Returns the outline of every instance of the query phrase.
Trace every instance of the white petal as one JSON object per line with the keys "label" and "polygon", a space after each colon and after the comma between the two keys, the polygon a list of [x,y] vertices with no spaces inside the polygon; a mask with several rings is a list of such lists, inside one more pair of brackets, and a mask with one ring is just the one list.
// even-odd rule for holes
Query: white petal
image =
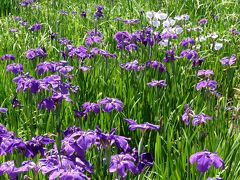
{"label": "white petal", "polygon": [[146,12],[146,17],[150,19],[152,19],[154,15],[155,12],[153,11],[150,11]]}
{"label": "white petal", "polygon": [[214,47],[215,50],[220,50],[223,46],[223,44],[221,43],[215,42]]}

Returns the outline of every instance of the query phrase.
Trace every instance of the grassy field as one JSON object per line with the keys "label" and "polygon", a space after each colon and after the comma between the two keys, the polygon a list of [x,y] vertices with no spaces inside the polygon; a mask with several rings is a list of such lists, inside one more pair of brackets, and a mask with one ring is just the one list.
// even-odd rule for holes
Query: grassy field
{"label": "grassy field", "polygon": [[[213,1],[167,0],[163,1],[153,0],[40,0],[21,6],[20,1],[0,0],[0,63],[0,107],[7,108],[7,112],[0,109],[1,124],[16,135],[7,136],[5,131],[0,129],[0,163],[15,160],[15,170],[0,166],[0,179],[22,179],[27,176],[33,179],[53,179],[53,171],[62,179],[68,179],[74,175],[76,179],[86,179],[83,174],[92,179],[156,179],[191,180],[221,177],[225,180],[240,180],[240,109],[240,10],[238,1]],[[195,164],[190,164],[190,156],[206,149],[210,152],[216,152],[226,165],[220,168],[210,167],[209,162],[196,161],[204,166],[208,166],[208,170],[200,173]],[[163,26],[165,19],[159,21],[160,25],[151,24],[147,14],[151,11],[167,13],[167,18],[178,19],[180,15],[189,15],[189,19],[179,20],[167,28]],[[122,164],[127,171],[126,177],[117,167],[118,172],[111,172],[115,154],[130,155]],[[125,118],[136,120],[137,124],[149,123],[160,126],[159,130],[139,129],[132,131]],[[82,129],[76,137],[63,136],[64,130],[72,126],[76,126]],[[51,157],[52,149],[60,163],[53,165],[51,161],[45,168],[54,169],[48,172],[43,167],[43,161]],[[182,32],[175,37],[163,37],[165,30],[182,27]],[[137,157],[132,155],[135,150],[126,150],[126,141],[119,149],[118,135],[132,139],[127,141],[131,149],[135,148]],[[86,102],[95,102],[100,108],[100,112],[94,108],[86,114],[82,105]],[[6,70],[13,63],[22,64],[24,70],[15,74]],[[197,125],[192,124],[202,112],[213,119]],[[203,80],[213,80],[217,82],[216,88],[207,84],[199,90],[195,87]],[[57,143],[31,140],[33,136],[46,135]],[[152,87],[147,84],[153,80],[165,80],[167,85],[163,87]],[[124,64],[138,59],[137,69],[126,70]],[[43,66],[49,70],[41,74],[38,73],[39,63],[50,62],[55,65]],[[182,119],[188,103],[192,111],[187,116],[191,121],[187,125]],[[161,71],[148,64],[151,59],[166,67]],[[202,69],[214,71],[214,76],[196,76]],[[153,162],[142,162],[141,153],[152,154]],[[19,168],[22,162],[30,160],[35,164],[23,170]],[[43,48],[41,52],[31,59],[29,49]],[[124,106],[117,104],[116,99],[106,105],[105,97],[116,98],[122,102]],[[119,31],[129,35],[124,41],[115,37]],[[116,135],[107,134],[103,135],[96,130],[98,125],[105,134],[116,128]],[[125,48],[125,44],[135,44],[138,49],[129,51]],[[137,19],[136,23],[128,24],[115,18],[120,18],[124,20]],[[194,58],[184,54],[184,50],[199,54]],[[61,80],[45,80],[53,74],[58,75]],[[174,48],[174,60],[165,52]],[[221,63],[223,57],[229,57],[232,62]],[[85,41],[89,39],[96,42],[88,46]],[[16,58],[7,58],[4,54],[13,54]],[[207,18],[207,24],[199,22],[202,18]],[[144,170],[139,170],[140,162],[144,163]],[[62,60],[67,61],[68,65],[61,65]],[[27,151],[38,153],[28,156]],[[31,26],[38,22],[42,27]],[[193,39],[185,45],[186,38]],[[134,168],[129,166],[129,161],[134,163]],[[21,105],[13,101],[15,96]],[[47,149],[44,153],[40,153],[43,147]],[[149,35],[145,27],[151,28]],[[84,71],[85,66],[90,67],[88,71]],[[72,42],[63,41],[64,37]],[[76,162],[79,157],[81,166]],[[17,82],[16,77],[22,79]],[[83,12],[87,13],[85,18]],[[103,11],[99,6],[103,6]]]}

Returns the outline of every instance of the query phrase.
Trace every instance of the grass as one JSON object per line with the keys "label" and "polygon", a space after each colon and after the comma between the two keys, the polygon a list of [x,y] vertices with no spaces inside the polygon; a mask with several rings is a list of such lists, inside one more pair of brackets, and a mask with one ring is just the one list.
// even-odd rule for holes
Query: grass
{"label": "grass", "polygon": [[[0,114],[2,123],[10,130],[15,132],[18,136],[26,140],[35,135],[46,134],[56,134],[55,120],[60,120],[62,130],[72,125],[80,126],[83,130],[94,129],[98,125],[107,132],[116,126],[119,134],[132,138],[131,145],[136,148],[142,135],[137,131],[130,132],[123,118],[129,118],[136,119],[139,123],[148,122],[161,125],[161,129],[157,132],[148,132],[144,137],[145,150],[154,154],[154,166],[140,176],[140,179],[205,179],[219,175],[224,179],[238,180],[240,176],[240,154],[239,111],[236,121],[232,117],[234,112],[226,111],[226,106],[239,106],[240,91],[239,56],[239,36],[232,36],[228,30],[233,26],[239,29],[240,11],[237,1],[187,1],[179,0],[177,4],[174,0],[157,1],[133,0],[83,1],[79,0],[57,1],[42,0],[35,3],[37,7],[19,7],[15,1],[4,1],[0,8],[0,55],[13,53],[16,57],[15,63],[23,63],[25,71],[37,78],[42,78],[46,75],[39,76],[35,70],[37,63],[47,60],[58,61],[62,59],[59,52],[64,48],[55,41],[49,40],[49,32],[58,32],[62,37],[66,37],[78,46],[84,44],[87,31],[95,28],[96,24],[92,17],[97,4],[103,4],[105,17],[97,23],[98,30],[103,33],[104,43],[97,46],[118,55],[118,59],[106,59],[100,56],[85,62],[93,67],[88,73],[82,73],[77,69],[79,62],[74,59],[68,59],[69,63],[74,67],[72,83],[79,86],[80,90],[72,96],[73,103],[64,102],[59,106],[59,110],[50,112],[37,109],[37,103],[46,96],[46,92],[35,95],[28,93],[16,93],[16,87],[12,80],[14,75],[5,71],[6,67],[10,62],[0,61],[0,103],[9,109],[8,114]],[[210,41],[203,42],[198,52],[206,60],[200,67],[192,68],[191,62],[185,59],[178,60],[171,64],[165,64],[169,73],[159,73],[150,69],[137,72],[121,70],[119,64],[138,59],[142,64],[151,59],[162,61],[168,47],[164,47],[157,45],[153,46],[150,53],[149,47],[140,46],[138,51],[130,53],[116,49],[116,43],[112,36],[118,31],[125,31],[133,32],[148,25],[147,20],[140,12],[159,9],[173,17],[185,13],[190,15],[190,21],[194,27],[200,18],[206,17],[209,21],[203,32],[191,32],[185,31],[178,39],[174,40],[174,44],[178,44],[184,37],[191,37],[195,38],[202,34],[217,32],[220,38],[225,38],[231,41],[226,42],[221,50],[216,51],[209,48]],[[74,117],[73,110],[78,108],[86,101],[95,102],[107,96],[119,98],[125,105],[122,113],[114,112],[109,114],[102,112],[98,115],[92,114],[85,119],[78,119]],[[225,170],[211,168],[207,173],[200,174],[195,167],[189,163],[189,155],[205,149],[214,152],[218,152],[219,156],[226,162]],[[197,69],[212,69],[215,74],[214,78],[218,83],[218,91],[222,94],[221,98],[207,95],[204,91],[196,91],[195,87],[199,80],[196,76]],[[202,112],[214,118],[206,124],[195,127],[185,125],[181,120],[184,107],[188,102],[198,114]],[[25,58],[25,53],[29,48],[45,47],[48,54],[47,58],[30,61]],[[27,28],[21,27],[13,20],[12,16],[20,16],[31,24],[38,22],[43,24],[43,29],[37,32],[30,32]],[[235,53],[238,58],[237,63],[231,67],[221,66],[220,59]],[[146,86],[153,79],[167,79],[168,87],[159,89]],[[121,17],[125,19],[136,18],[141,19],[141,23],[131,26],[115,21],[114,17]],[[24,107],[20,109],[11,109],[11,99],[16,95]],[[102,179],[106,172],[95,169],[96,174],[93,179]],[[87,156],[95,166],[94,158],[97,154],[96,150],[92,150]],[[1,157],[1,161],[18,158],[17,152],[9,157]],[[82,18],[78,15],[83,10],[87,11],[87,19]],[[21,31],[15,34],[7,30],[14,27]],[[70,15],[62,15],[58,13],[61,9],[68,11]],[[182,48],[178,45],[175,50],[177,55],[181,54]],[[212,18],[213,14],[219,16],[217,21]],[[72,11],[78,11],[77,16],[71,15]],[[127,179],[133,178],[129,174]],[[38,179],[45,179],[42,175]]]}

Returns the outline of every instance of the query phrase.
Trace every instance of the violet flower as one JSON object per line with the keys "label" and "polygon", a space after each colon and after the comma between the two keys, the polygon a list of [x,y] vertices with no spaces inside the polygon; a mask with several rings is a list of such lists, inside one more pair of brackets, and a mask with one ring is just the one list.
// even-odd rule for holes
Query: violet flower
{"label": "violet flower", "polygon": [[166,68],[164,64],[158,61],[154,60],[150,60],[146,62],[146,66],[148,66],[154,69],[158,69],[161,74],[163,72],[166,71]]}
{"label": "violet flower", "polygon": [[140,129],[144,131],[147,130],[159,130],[160,128],[160,126],[158,125],[156,125],[146,122],[143,124],[139,124],[135,121],[132,119],[125,119],[127,118],[123,119],[129,124],[129,129],[132,131],[138,129]]}
{"label": "violet flower", "polygon": [[49,144],[53,144],[55,141],[46,136],[38,136],[34,137],[30,140],[25,142],[26,146],[26,148],[25,153],[27,157],[31,157],[34,158],[38,153],[39,152],[41,153],[41,157],[42,155],[43,157],[46,150],[44,147]]}
{"label": "violet flower", "polygon": [[31,31],[37,31],[41,29],[42,29],[42,27],[43,25],[39,23],[36,23],[32,25],[29,29]]}
{"label": "violet flower", "polygon": [[225,57],[220,60],[221,64],[225,65],[229,65],[230,66],[235,64],[237,59],[236,55],[234,54],[230,57]]}
{"label": "violet flower", "polygon": [[98,102],[98,104],[102,105],[103,106],[102,109],[104,112],[108,112],[109,113],[115,109],[120,112],[123,110],[123,106],[124,106],[123,102],[116,98],[111,98],[107,97],[103,99]]}
{"label": "violet flower", "polygon": [[196,162],[197,166],[197,168],[199,171],[204,173],[205,172],[213,165],[216,167],[214,168],[220,168],[224,169],[225,165],[224,161],[216,154],[218,153],[214,153],[207,151],[209,150],[205,150],[201,152],[198,152],[190,156],[190,163],[193,164]]}
{"label": "violet flower", "polygon": [[11,54],[6,54],[2,56],[1,55],[1,60],[15,60],[15,55]]}
{"label": "violet flower", "polygon": [[24,71],[22,64],[18,64],[15,63],[7,65],[6,70],[6,71],[10,71],[15,74],[16,74],[20,73]]}
{"label": "violet flower", "polygon": [[199,25],[204,25],[208,23],[208,19],[206,18],[202,18],[204,19],[201,19],[198,21]]}
{"label": "violet flower", "polygon": [[103,133],[101,129],[98,126],[95,131],[96,133],[96,140],[95,145],[96,143],[97,147],[105,149],[108,147],[110,147],[114,144],[116,145],[119,150],[123,150],[125,152],[129,152],[131,149],[130,145],[128,144],[128,140],[132,140],[129,138],[127,138],[123,136],[116,135],[116,128],[112,129],[109,133]]}
{"label": "violet flower", "polygon": [[140,65],[138,61],[139,60],[135,60],[130,62],[120,64],[120,67],[123,69],[125,69],[129,71],[129,70],[133,70],[138,71],[143,70],[145,67],[145,65]]}
{"label": "violet flower", "polygon": [[126,171],[128,170],[134,174],[138,173],[137,172],[137,168],[134,163],[135,160],[131,155],[127,154],[118,154],[111,156],[111,160],[110,164],[109,171],[110,172],[112,173],[117,171],[118,175],[121,177],[126,177],[127,175]]}
{"label": "violet flower", "polygon": [[197,83],[196,87],[197,91],[201,90],[203,88],[208,88],[214,90],[217,88],[217,82],[213,80],[209,79],[207,80],[202,80]]}
{"label": "violet flower", "polygon": [[187,38],[182,40],[180,43],[181,46],[186,47],[190,44],[195,44],[195,40],[192,38],[188,38],[190,37]]}
{"label": "violet flower", "polygon": [[148,86],[155,87],[155,86],[162,87],[166,87],[167,85],[165,81],[166,80],[152,80],[151,82],[147,83]]}
{"label": "violet flower", "polygon": [[208,116],[203,113],[196,115],[193,117],[192,125],[195,126],[197,125],[206,123],[207,120],[212,120],[212,117]]}
{"label": "violet flower", "polygon": [[0,176],[1,176],[5,173],[9,175],[10,179],[16,179],[18,174],[20,174],[24,172],[26,172],[30,170],[34,170],[36,171],[37,169],[36,164],[34,162],[30,161],[25,161],[21,163],[23,164],[19,167],[16,167],[14,161],[6,161],[8,162],[3,162],[0,166]]}
{"label": "violet flower", "polygon": [[46,52],[45,48],[37,48],[35,49],[29,49],[26,53],[26,58],[30,60],[32,60],[36,58],[37,57],[46,57],[47,56],[47,52]]}
{"label": "violet flower", "polygon": [[104,17],[103,10],[104,9],[102,5],[101,7],[100,4],[97,8],[96,12],[94,13],[94,17],[99,18]]}
{"label": "violet flower", "polygon": [[0,113],[7,113],[8,109],[9,108],[1,108],[0,106]]}
{"label": "violet flower", "polygon": [[190,108],[188,104],[184,106],[184,114],[182,116],[182,120],[187,126],[190,122],[190,118],[191,120],[194,116],[194,113],[192,109]]}
{"label": "violet flower", "polygon": [[197,75],[198,76],[204,76],[208,78],[212,75],[214,75],[214,74],[213,70],[198,70]]}
{"label": "violet flower", "polygon": [[85,113],[88,113],[92,111],[95,113],[99,113],[100,112],[100,108],[99,104],[96,103],[86,102],[81,105],[83,106],[81,106]]}

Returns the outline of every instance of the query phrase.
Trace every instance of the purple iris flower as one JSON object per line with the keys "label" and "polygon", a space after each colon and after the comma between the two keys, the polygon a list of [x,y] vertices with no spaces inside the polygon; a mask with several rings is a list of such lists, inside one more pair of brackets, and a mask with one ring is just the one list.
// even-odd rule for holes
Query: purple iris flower
{"label": "purple iris flower", "polygon": [[31,31],[37,31],[41,29],[42,29],[42,27],[43,25],[39,23],[36,23],[32,25],[29,29]]}
{"label": "purple iris flower", "polygon": [[174,55],[175,51],[174,53],[174,49],[169,49],[171,50],[167,50],[165,54],[164,61],[164,62],[168,62],[173,61],[176,59]]}
{"label": "purple iris flower", "polygon": [[138,124],[135,120],[131,119],[125,119],[127,118],[123,119],[129,124],[129,129],[133,131],[133,130],[140,129],[144,131],[149,129],[150,130],[159,130],[160,128],[160,126],[158,125],[156,125],[146,122],[143,124]]}
{"label": "purple iris flower", "polygon": [[71,45],[72,44],[71,40],[66,39],[68,38],[61,37],[58,39],[60,44],[63,45]]}
{"label": "purple iris flower", "polygon": [[236,28],[232,28],[228,31],[231,32],[232,35],[236,36],[240,35],[240,30],[239,32]]}
{"label": "purple iris flower", "polygon": [[140,154],[140,157],[138,151],[134,149],[133,149],[131,154],[137,161],[137,166],[139,175],[141,173],[145,170],[145,168],[153,165],[153,157],[151,153],[144,153]]}
{"label": "purple iris flower", "polygon": [[183,50],[181,53],[180,57],[185,57],[190,60],[194,59],[198,59],[198,57],[199,57],[197,52],[194,50],[186,49],[188,50]]}
{"label": "purple iris flower", "polygon": [[198,70],[197,75],[198,76],[204,76],[208,78],[212,75],[214,75],[214,74],[213,70]]}
{"label": "purple iris flower", "polygon": [[121,177],[125,177],[127,175],[126,171],[128,170],[134,174],[138,173],[137,172],[137,168],[134,163],[135,159],[129,154],[117,154],[112,156],[111,155],[111,160],[110,164],[109,171],[110,172],[112,173],[117,171],[118,175]]}
{"label": "purple iris flower", "polygon": [[12,102],[12,107],[15,108],[21,106],[21,105],[20,101],[16,98],[16,96],[12,99],[11,104]]}
{"label": "purple iris flower", "polygon": [[56,39],[58,37],[58,33],[56,32],[52,32],[50,33],[49,34],[49,35],[51,39],[52,40]]}
{"label": "purple iris flower", "polygon": [[224,161],[216,154],[218,153],[214,153],[207,151],[209,150],[205,150],[201,152],[198,152],[190,156],[190,163],[193,164],[196,162],[197,166],[197,169],[201,172],[206,172],[213,164],[215,167],[216,168],[220,168],[224,169],[225,165]]}
{"label": "purple iris flower", "polygon": [[70,158],[63,155],[60,156],[56,154],[57,155],[53,154],[54,155],[50,155],[45,158],[39,160],[38,163],[39,171],[41,171],[45,176],[45,174],[49,174],[49,180],[53,180],[58,178],[59,177],[60,179],[64,179],[68,177],[78,177],[75,179],[87,179],[87,176],[85,175],[84,174],[85,167],[84,166],[79,158]]}
{"label": "purple iris flower", "polygon": [[11,28],[10,27],[9,32],[14,33],[19,32],[19,29],[15,28]]}
{"label": "purple iris flower", "polygon": [[199,25],[204,25],[208,23],[208,19],[207,18],[203,18],[198,21]]}
{"label": "purple iris flower", "polygon": [[138,19],[130,19],[128,20],[121,20],[126,24],[136,24],[140,22],[140,20]]}
{"label": "purple iris flower", "polygon": [[129,70],[133,70],[138,71],[143,70],[145,67],[145,65],[140,65],[138,61],[139,60],[135,60],[130,62],[120,64],[120,67],[123,69],[125,69],[129,71]]}
{"label": "purple iris flower", "polygon": [[86,102],[84,103],[83,103],[81,107],[82,107],[83,110],[84,108],[85,113],[87,113],[93,111],[95,113],[99,113],[100,112],[100,108],[99,104],[96,103]]}
{"label": "purple iris flower", "polygon": [[85,41],[85,44],[88,46],[92,45],[93,43],[97,43],[97,44],[102,42],[102,33],[98,31],[94,30],[90,30],[92,31],[88,31],[88,36]]}
{"label": "purple iris flower", "polygon": [[194,116],[195,115],[193,110],[192,110],[188,104],[184,106],[184,114],[182,116],[182,121],[185,122],[185,123],[187,126],[190,122],[190,118],[191,120]]}
{"label": "purple iris flower", "polygon": [[131,148],[129,144],[128,145],[128,140],[132,140],[129,138],[127,138],[123,136],[116,135],[116,128],[112,129],[109,133],[103,133],[101,129],[98,126],[95,131],[96,133],[96,140],[95,145],[96,143],[97,147],[102,148],[104,149],[113,145],[114,144],[116,145],[119,150],[124,150],[122,151],[127,152],[131,150]]}
{"label": "purple iris flower", "polygon": [[14,63],[13,64],[9,64],[6,68],[7,71],[11,71],[12,73],[16,74],[20,73],[24,71],[22,64],[18,64]]}
{"label": "purple iris flower", "polygon": [[1,108],[0,106],[0,113],[7,113],[8,109],[9,108]]}
{"label": "purple iris flower", "polygon": [[56,108],[56,107],[52,98],[49,97],[44,99],[38,104],[38,108],[40,109],[45,108],[49,111]]}
{"label": "purple iris flower", "polygon": [[94,17],[99,18],[104,17],[103,10],[104,9],[102,5],[101,7],[100,4],[97,8],[96,13],[95,11]]}
{"label": "purple iris flower", "polygon": [[70,126],[65,130],[64,131],[63,135],[64,133],[64,137],[68,136],[79,131],[82,131],[82,129],[76,126]]}
{"label": "purple iris flower", "polygon": [[37,48],[35,49],[29,49],[26,53],[26,58],[30,60],[32,60],[36,58],[37,57],[46,57],[47,55],[45,48]]}
{"label": "purple iris flower", "polygon": [[167,86],[167,85],[165,80],[152,80],[151,82],[147,83],[148,86],[155,87],[156,86],[163,87]]}
{"label": "purple iris flower", "polygon": [[125,47],[126,50],[130,52],[134,51],[132,50],[137,50],[138,48],[138,46],[137,45],[132,43],[133,44],[130,44],[126,46]]}
{"label": "purple iris flower", "polygon": [[34,170],[36,171],[37,169],[36,164],[34,162],[30,161],[25,161],[21,163],[23,164],[19,167],[16,167],[14,161],[6,161],[8,162],[3,162],[0,166],[0,176],[1,176],[5,173],[9,175],[10,179],[16,179],[18,174],[20,174],[24,172],[26,172],[30,170]]}
{"label": "purple iris flower", "polygon": [[201,124],[206,123],[207,120],[212,120],[212,117],[208,116],[203,113],[196,115],[193,117],[192,125],[195,126]]}
{"label": "purple iris flower", "polygon": [[187,38],[182,40],[180,43],[181,46],[186,47],[190,44],[195,44],[195,40],[192,38],[188,38],[190,37]]}
{"label": "purple iris flower", "polygon": [[1,60],[14,60],[15,58],[16,57],[12,54],[6,54],[2,56],[1,55]]}
{"label": "purple iris flower", "polygon": [[51,70],[53,74],[56,70],[56,63],[54,62],[42,62],[38,64],[36,68],[39,75],[40,75],[47,72]]}
{"label": "purple iris flower", "polygon": [[86,18],[87,16],[87,15],[86,11],[82,11],[81,14],[82,17]]}
{"label": "purple iris flower", "polygon": [[28,27],[29,25],[27,21],[21,21],[20,24],[22,26]]}
{"label": "purple iris flower", "polygon": [[103,106],[102,109],[104,112],[108,112],[108,113],[114,110],[115,109],[120,112],[123,110],[123,106],[124,106],[123,102],[116,98],[111,98],[107,97],[103,99],[98,102],[98,104],[102,105]]}
{"label": "purple iris flower", "polygon": [[161,34],[161,39],[177,39],[178,38],[177,34],[176,34],[172,32],[168,31]]}
{"label": "purple iris flower", "polygon": [[158,61],[154,60],[150,60],[146,62],[146,66],[148,66],[154,69],[158,69],[161,74],[163,72],[166,71],[166,68],[164,64]]}
{"label": "purple iris flower", "polygon": [[79,69],[83,72],[89,71],[91,68],[91,66],[80,66]]}
{"label": "purple iris flower", "polygon": [[230,57],[225,57],[220,60],[221,64],[226,65],[230,65],[230,66],[235,64],[237,59],[236,55],[234,54]]}
{"label": "purple iris flower", "polygon": [[21,21],[22,19],[22,18],[18,16],[14,16],[13,19],[16,21]]}
{"label": "purple iris flower", "polygon": [[27,157],[30,157],[34,158],[38,153],[39,151],[41,154],[41,156],[44,156],[46,149],[44,148],[46,145],[53,144],[55,141],[46,136],[35,136],[37,137],[32,137],[32,139],[28,141],[25,142],[26,146],[26,148],[25,153]]}
{"label": "purple iris flower", "polygon": [[214,90],[217,88],[217,82],[213,80],[209,79],[207,80],[203,80],[198,82],[196,86],[197,91],[201,90],[203,88],[208,88]]}

